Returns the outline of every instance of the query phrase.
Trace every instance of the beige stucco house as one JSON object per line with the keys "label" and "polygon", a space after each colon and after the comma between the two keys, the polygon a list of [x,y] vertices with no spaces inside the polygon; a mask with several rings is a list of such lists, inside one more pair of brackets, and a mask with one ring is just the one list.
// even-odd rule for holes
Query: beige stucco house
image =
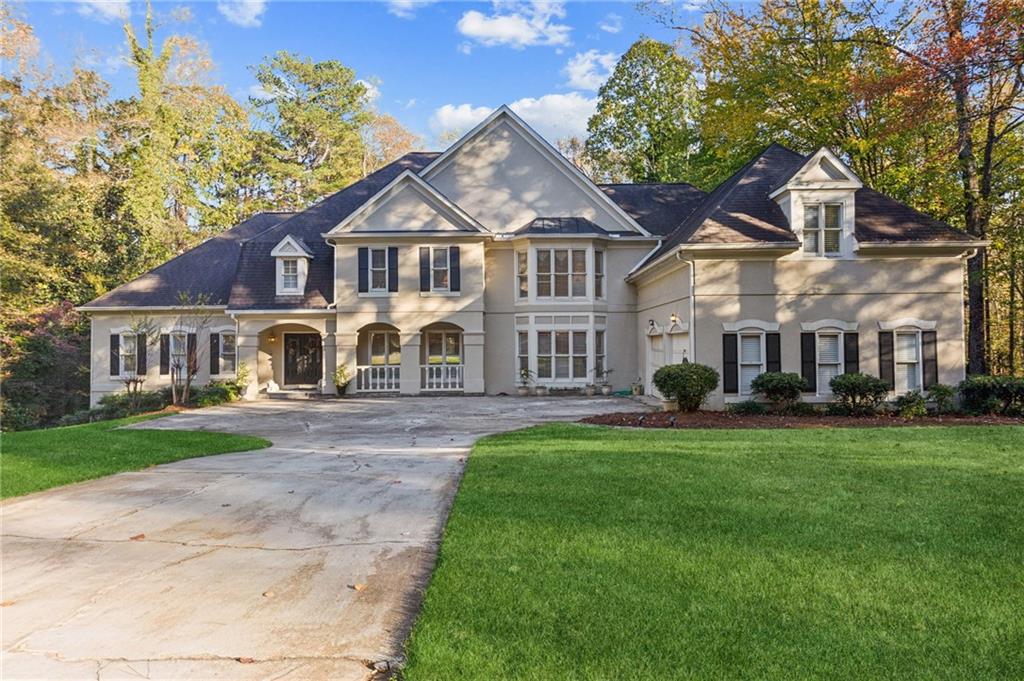
{"label": "beige stucco house", "polygon": [[[570,389],[607,381],[620,390],[640,381],[651,392],[651,376],[658,366],[687,359],[715,366],[723,377],[709,407],[749,398],[752,377],[767,370],[803,373],[809,401],[827,401],[830,377],[851,370],[881,375],[897,393],[960,380],[964,376],[963,259],[984,244],[866,187],[842,161],[825,148],[807,157],[774,144],[708,195],[688,184],[596,185],[504,106],[442,153],[412,153],[300,213],[262,213],[80,308],[92,317],[91,401],[120,388],[125,375],[142,374],[148,390],[168,385],[171,367],[192,356],[199,366],[198,382],[233,377],[244,362],[251,376],[247,398],[296,389],[334,394],[333,371],[347,366],[353,394],[514,393],[522,369],[529,369],[533,384]],[[180,309],[179,293],[206,296],[205,323],[195,325],[195,310]],[[147,343],[135,332],[139,318],[151,320],[156,341]]]}

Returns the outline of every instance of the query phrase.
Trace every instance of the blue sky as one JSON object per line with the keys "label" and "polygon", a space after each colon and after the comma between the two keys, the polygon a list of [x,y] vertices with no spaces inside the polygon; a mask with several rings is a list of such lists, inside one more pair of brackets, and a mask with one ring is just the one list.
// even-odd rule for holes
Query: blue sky
{"label": "blue sky", "polygon": [[[672,41],[677,35],[637,9],[634,2],[430,2],[422,0],[382,0],[378,2],[300,2],[285,0],[180,1],[155,3],[161,37],[172,32],[191,34],[206,46],[215,64],[214,82],[224,85],[236,98],[244,99],[256,84],[249,67],[277,50],[294,51],[317,60],[339,59],[379,91],[375,104],[423,138],[423,147],[435,147],[437,135],[447,130],[467,130],[493,108],[506,102],[549,140],[582,133],[595,102],[596,91],[619,55],[641,34]],[[123,22],[142,23],[146,5],[134,0],[80,0],[76,2],[30,2],[19,7],[36,29],[43,55],[58,71],[69,70],[76,61],[96,67],[112,85],[116,96],[133,93],[133,74],[124,63]]]}

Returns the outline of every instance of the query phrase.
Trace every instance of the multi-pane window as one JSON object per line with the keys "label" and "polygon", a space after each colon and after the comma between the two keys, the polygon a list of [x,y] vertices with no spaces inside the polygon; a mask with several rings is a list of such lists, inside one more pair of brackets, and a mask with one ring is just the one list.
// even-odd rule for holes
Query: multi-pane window
{"label": "multi-pane window", "polygon": [[449,280],[450,267],[449,248],[445,247],[436,247],[431,249],[432,254],[431,267],[431,279],[432,291],[450,291],[450,278]]}
{"label": "multi-pane window", "polygon": [[765,371],[763,334],[741,334],[739,338],[739,364],[740,394],[751,394],[751,384],[756,377]]}
{"label": "multi-pane window", "polygon": [[298,290],[298,260],[293,258],[282,259],[282,290],[293,291]]}
{"label": "multi-pane window", "polygon": [[120,369],[122,375],[127,376],[132,376],[137,374],[137,335],[132,332],[127,334],[121,334],[119,343]]}
{"label": "multi-pane window", "polygon": [[586,297],[586,251],[581,249],[537,249],[536,254],[537,296],[542,298],[547,297],[563,298],[570,297]]}
{"label": "multi-pane window", "polygon": [[401,355],[400,340],[398,332],[386,331],[376,331],[370,333],[370,364],[374,366],[401,365]]}
{"label": "multi-pane window", "polygon": [[895,337],[895,388],[897,393],[903,393],[920,389],[919,371],[920,365],[920,337],[917,331],[910,332],[896,332]]}
{"label": "multi-pane window", "polygon": [[181,371],[185,371],[187,364],[187,334],[182,332],[170,333],[170,353],[171,367]]}
{"label": "multi-pane window", "polygon": [[518,298],[528,298],[528,254],[525,250],[516,252],[517,292]]}
{"label": "multi-pane window", "polygon": [[537,336],[537,378],[572,379],[584,379],[587,375],[587,333],[583,331],[538,331]]}
{"label": "multi-pane window", "polygon": [[605,370],[606,345],[605,342],[605,331],[601,330],[596,330],[594,343],[595,361],[595,378],[599,380],[604,378]]}
{"label": "multi-pane window", "polygon": [[605,259],[605,255],[604,251],[594,251],[594,258],[595,284],[595,298],[602,299],[605,295],[604,287]]}
{"label": "multi-pane window", "polygon": [[517,333],[517,344],[518,370],[521,377],[524,370],[529,371],[529,332],[521,331]]}
{"label": "multi-pane window", "polygon": [[461,364],[461,346],[462,334],[458,332],[428,332],[426,336],[427,344],[427,355],[426,360],[428,365],[453,364]]}
{"label": "multi-pane window", "polygon": [[839,333],[819,333],[817,337],[817,384],[819,392],[828,392],[830,388],[830,383],[832,379],[842,373],[842,358],[841,354],[842,338]]}
{"label": "multi-pane window", "polygon": [[220,373],[234,373],[236,369],[236,357],[237,353],[236,346],[236,335],[233,333],[222,333],[220,336],[220,360],[219,365],[220,369]]}
{"label": "multi-pane window", "polygon": [[824,255],[838,255],[840,251],[842,229],[841,218],[841,204],[833,203],[823,204],[804,204],[804,230],[803,234],[804,252],[809,254]]}
{"label": "multi-pane window", "polygon": [[384,292],[388,290],[387,248],[372,248],[370,251],[370,260],[369,264],[370,276],[370,290],[374,292]]}

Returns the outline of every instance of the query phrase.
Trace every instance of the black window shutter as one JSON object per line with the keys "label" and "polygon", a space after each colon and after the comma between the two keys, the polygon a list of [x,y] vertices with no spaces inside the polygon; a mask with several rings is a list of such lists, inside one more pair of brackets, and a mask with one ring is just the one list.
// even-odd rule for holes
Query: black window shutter
{"label": "black window shutter", "polygon": [[160,375],[169,375],[170,353],[170,340],[168,334],[160,334],[160,367],[159,371]]}
{"label": "black window shutter", "polygon": [[120,344],[120,334],[110,334],[110,376],[118,376],[120,373],[119,348]]}
{"label": "black window shutter", "polygon": [[219,360],[220,362],[220,353],[219,349],[220,343],[219,333],[210,333],[210,375],[216,375],[220,373]]}
{"label": "black window shutter", "polygon": [[801,336],[800,349],[801,347],[801,374],[805,383],[805,392],[814,393],[817,391],[816,377],[816,334],[813,332],[803,332]]}
{"label": "black window shutter", "polygon": [[738,335],[734,333],[723,334],[723,387],[724,393],[731,394],[738,393],[738,351],[737,347],[738,339]]}
{"label": "black window shutter", "polygon": [[450,277],[450,291],[455,292],[459,292],[461,288],[460,247],[452,245],[449,249]]}
{"label": "black window shutter", "polygon": [[420,247],[419,252],[420,280],[420,292],[429,292],[431,289],[431,253],[429,247]]}
{"label": "black window shutter", "polygon": [[923,331],[921,334],[922,343],[923,373],[923,388],[927,390],[935,386],[938,382],[937,347],[937,337],[935,331]]}
{"label": "black window shutter", "polygon": [[844,350],[844,373],[859,373],[859,334],[854,332],[848,332],[843,334]]}
{"label": "black window shutter", "polygon": [[366,247],[360,247],[358,250],[358,293],[365,293],[368,291],[369,267],[369,249]]}
{"label": "black window shutter", "polygon": [[388,247],[387,252],[388,274],[388,291],[393,293],[398,291],[398,247]]}
{"label": "black window shutter", "polygon": [[195,333],[189,333],[187,336],[187,348],[186,346],[187,356],[186,360],[189,373],[194,374],[197,372],[198,368],[197,345],[197,338]]}
{"label": "black window shutter", "polygon": [[147,335],[144,333],[140,333],[136,335],[137,351],[137,375],[144,376],[147,372]]}
{"label": "black window shutter", "polygon": [[766,333],[765,341],[766,345],[766,372],[781,372],[781,360],[780,333],[774,332],[772,333]]}
{"label": "black window shutter", "polygon": [[879,378],[886,383],[890,390],[895,390],[894,339],[894,334],[890,331],[882,331],[878,333],[879,351]]}

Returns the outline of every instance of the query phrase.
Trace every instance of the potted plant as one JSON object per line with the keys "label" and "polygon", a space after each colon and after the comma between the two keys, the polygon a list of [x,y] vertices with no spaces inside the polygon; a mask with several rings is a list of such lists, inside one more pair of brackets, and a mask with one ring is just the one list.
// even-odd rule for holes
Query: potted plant
{"label": "potted plant", "polygon": [[530,391],[529,386],[533,376],[533,372],[528,368],[524,367],[519,370],[519,381],[518,392],[519,396],[528,396]]}
{"label": "potted plant", "polygon": [[339,365],[333,374],[333,379],[337,392],[339,396],[344,395],[351,379],[348,373],[348,367],[345,365]]}
{"label": "potted plant", "polygon": [[642,378],[638,377],[636,381],[631,384],[631,391],[634,396],[639,396],[644,394],[644,384]]}
{"label": "potted plant", "polygon": [[542,385],[538,385],[536,388],[536,395],[538,396],[545,397],[549,395],[549,390],[547,386]]}
{"label": "potted plant", "polygon": [[598,377],[602,394],[605,396],[611,395],[612,391],[612,387],[609,381],[609,377],[613,370],[611,369],[604,369],[598,372]]}
{"label": "potted plant", "polygon": [[597,386],[593,384],[587,384],[584,389],[584,394],[588,397],[594,397],[597,391]]}

